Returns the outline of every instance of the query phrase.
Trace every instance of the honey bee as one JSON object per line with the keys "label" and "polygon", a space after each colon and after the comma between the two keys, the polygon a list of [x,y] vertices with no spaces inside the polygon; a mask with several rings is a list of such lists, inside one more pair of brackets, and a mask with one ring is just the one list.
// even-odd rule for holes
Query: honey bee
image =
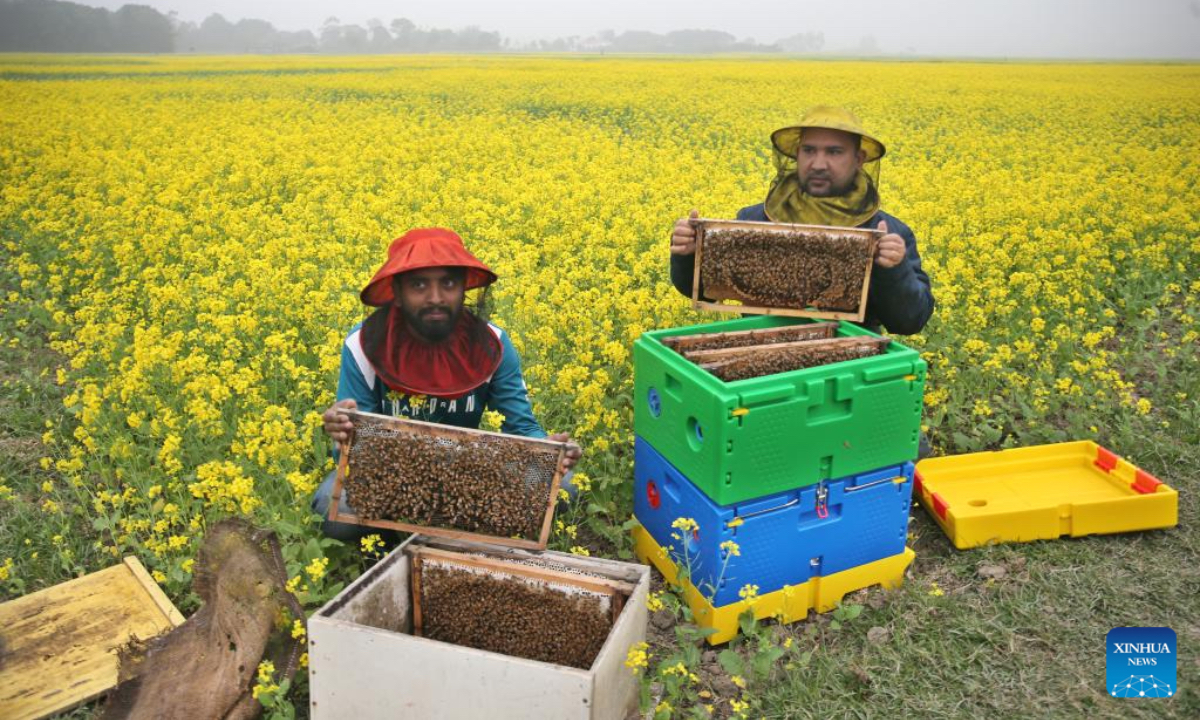
{"label": "honey bee", "polygon": [[421,598],[424,637],[512,656],[586,669],[590,667],[611,630],[612,618],[598,595],[563,590],[541,581],[428,563],[422,569]]}
{"label": "honey bee", "polygon": [[557,462],[557,453],[551,448],[540,448],[486,436],[459,442],[402,430],[394,434],[357,433],[348,460],[347,501],[364,520],[384,519],[431,527],[450,528],[503,537],[535,539],[540,535]]}
{"label": "honey bee", "polygon": [[785,234],[772,231],[744,228],[720,228],[705,230],[701,260],[701,280],[707,294],[716,297],[738,300],[750,305],[795,308],[814,307],[821,310],[854,312],[859,309],[866,268],[871,260],[871,239],[865,236],[796,232]]}
{"label": "honey bee", "polygon": [[884,351],[884,344],[869,344],[869,345],[834,348],[809,348],[795,347],[774,349],[767,346],[754,353],[749,353],[727,361],[712,364],[705,368],[726,382],[781,373],[879,354]]}

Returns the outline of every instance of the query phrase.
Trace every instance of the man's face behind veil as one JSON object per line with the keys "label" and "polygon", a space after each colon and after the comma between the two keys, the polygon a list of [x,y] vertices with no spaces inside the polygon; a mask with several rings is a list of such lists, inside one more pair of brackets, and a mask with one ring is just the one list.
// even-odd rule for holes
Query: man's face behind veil
{"label": "man's face behind veil", "polygon": [[853,189],[856,175],[863,163],[865,152],[860,149],[858,139],[855,135],[843,131],[824,128],[805,128],[799,143],[797,153],[797,171],[801,187],[807,193],[815,197],[834,197],[846,195]]}
{"label": "man's face behind veil", "polygon": [[420,337],[430,342],[441,342],[451,334],[463,310],[465,294],[464,279],[465,274],[461,267],[435,267],[409,271],[396,276],[393,288],[397,305],[401,310],[410,329]]}

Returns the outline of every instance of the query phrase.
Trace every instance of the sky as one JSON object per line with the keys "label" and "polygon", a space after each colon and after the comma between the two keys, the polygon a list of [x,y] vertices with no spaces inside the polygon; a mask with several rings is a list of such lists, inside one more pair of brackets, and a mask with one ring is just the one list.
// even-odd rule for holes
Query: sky
{"label": "sky", "polygon": [[[963,57],[1113,58],[1145,59],[1156,58],[1200,59],[1200,0],[740,0],[736,2],[709,0],[443,0],[421,3],[378,0],[132,0],[166,12],[175,11],[181,20],[198,22],[215,12],[232,21],[247,18],[265,19],[281,30],[317,30],[331,16],[346,24],[364,25],[371,19],[409,18],[419,27],[460,29],[471,24],[517,41],[593,35],[603,29],[663,32],[680,29],[714,29],[766,44],[799,33],[824,32],[826,51],[849,51],[871,46],[886,54]],[[130,0],[74,0],[82,4],[117,9]]]}

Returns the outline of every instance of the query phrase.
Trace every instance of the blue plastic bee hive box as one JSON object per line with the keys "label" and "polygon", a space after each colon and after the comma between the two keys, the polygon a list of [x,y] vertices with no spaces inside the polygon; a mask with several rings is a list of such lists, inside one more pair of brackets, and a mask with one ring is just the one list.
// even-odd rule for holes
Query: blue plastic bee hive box
{"label": "blue plastic bee hive box", "polygon": [[[725,506],[717,505],[641,437],[635,441],[635,517],[661,548],[669,548],[670,560],[679,567],[690,565],[691,581],[716,607],[738,602],[740,589],[751,583],[763,594],[904,552],[915,466],[910,462]],[[721,545],[729,540],[738,545],[738,555],[731,557]],[[695,522],[695,529],[680,528],[674,525],[681,518]]]}

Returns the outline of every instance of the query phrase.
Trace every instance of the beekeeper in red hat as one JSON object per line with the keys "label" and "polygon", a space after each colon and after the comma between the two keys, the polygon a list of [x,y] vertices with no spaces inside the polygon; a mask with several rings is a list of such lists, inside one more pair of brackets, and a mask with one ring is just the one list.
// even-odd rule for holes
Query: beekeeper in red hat
{"label": "beekeeper in red hat", "polygon": [[[376,308],[365,320],[352,328],[343,345],[336,401],[323,415],[325,432],[336,442],[346,442],[353,425],[339,410],[350,409],[477,429],[486,408],[504,415],[501,432],[544,439],[547,435],[533,415],[517,352],[506,332],[486,320],[486,295],[497,274],[467,250],[460,236],[445,228],[422,228],[411,230],[391,243],[386,260],[359,295],[364,304]],[[326,521],[322,527],[327,535],[350,541],[362,536],[370,528]],[[333,481],[331,472],[314,495],[313,509],[327,517]],[[562,469],[569,472],[582,453],[564,432],[548,437],[569,444]],[[339,508],[339,512],[352,513],[348,506]],[[563,488],[573,491],[565,477]]]}

